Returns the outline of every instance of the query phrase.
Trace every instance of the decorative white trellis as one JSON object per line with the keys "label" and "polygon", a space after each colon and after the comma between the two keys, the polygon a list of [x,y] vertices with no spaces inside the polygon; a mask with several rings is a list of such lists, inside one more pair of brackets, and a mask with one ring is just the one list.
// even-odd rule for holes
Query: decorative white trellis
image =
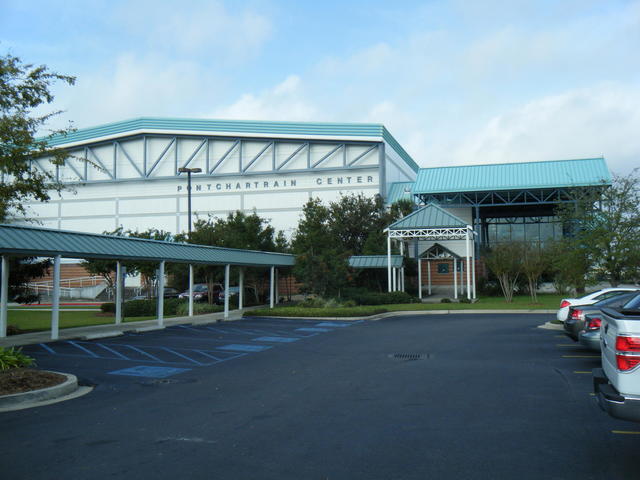
{"label": "decorative white trellis", "polygon": [[[388,291],[404,290],[404,267],[400,272],[400,278],[397,282],[394,274],[392,277],[391,262],[391,245],[392,239],[400,241],[400,253],[404,255],[404,239],[429,240],[465,240],[466,254],[464,258],[466,265],[466,295],[469,300],[476,299],[476,286],[475,255],[473,245],[473,238],[475,233],[469,224],[464,227],[406,228],[398,228],[388,227],[387,232],[388,283]],[[418,256],[418,285],[419,297],[422,298],[422,285],[421,260]],[[454,258],[454,273],[453,271],[455,296],[457,299],[457,287],[456,264]],[[429,293],[431,289],[430,273],[429,269]]]}

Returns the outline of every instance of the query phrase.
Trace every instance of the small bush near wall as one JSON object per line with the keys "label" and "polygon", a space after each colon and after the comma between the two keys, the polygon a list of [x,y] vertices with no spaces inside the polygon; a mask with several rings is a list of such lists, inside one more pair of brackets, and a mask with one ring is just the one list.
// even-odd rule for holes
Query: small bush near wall
{"label": "small bush near wall", "polygon": [[[212,304],[196,302],[193,305],[193,311],[194,315],[198,315],[203,314],[219,312],[223,310],[223,306]],[[188,302],[183,302],[178,305],[176,314],[179,316],[188,316]]]}
{"label": "small bush near wall", "polygon": [[[125,317],[130,317],[153,316],[157,314],[157,299],[150,299],[148,300],[135,300],[124,302],[123,315]],[[178,307],[185,302],[178,299],[164,299],[163,315],[176,315]],[[115,303],[103,303],[100,308],[103,313],[115,313]]]}
{"label": "small bush near wall", "polygon": [[347,289],[344,293],[344,298],[353,301],[357,305],[375,305],[394,304],[415,303],[420,301],[418,299],[405,292],[385,292],[383,293],[371,292],[365,289]]}

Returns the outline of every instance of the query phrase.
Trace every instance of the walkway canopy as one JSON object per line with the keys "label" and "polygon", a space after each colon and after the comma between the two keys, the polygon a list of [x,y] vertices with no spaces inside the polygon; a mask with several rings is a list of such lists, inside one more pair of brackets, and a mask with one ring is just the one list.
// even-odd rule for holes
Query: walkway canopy
{"label": "walkway canopy", "polygon": [[[349,267],[353,268],[368,269],[374,269],[387,268],[388,264],[388,259],[386,255],[370,255],[368,256],[352,256],[348,258]],[[400,255],[391,255],[391,264],[392,268],[402,268],[404,258]]]}
{"label": "walkway canopy", "polygon": [[[467,283],[467,298],[476,298],[475,285],[475,266],[473,248],[473,238],[474,232],[472,226],[435,204],[430,203],[392,224],[385,230],[388,236],[387,249],[387,262],[389,291],[396,290],[396,283],[392,277],[391,264],[391,243],[394,239],[400,241],[401,256],[404,254],[404,239],[410,239],[436,241],[465,240]],[[418,258],[419,295],[422,299],[421,258]],[[400,289],[404,289],[404,267],[401,271]],[[454,285],[456,299],[457,293],[456,276],[454,270]],[[460,257],[456,255],[454,261]]]}
{"label": "walkway canopy", "polygon": [[[2,269],[0,297],[0,337],[6,336],[8,295],[9,264],[8,256],[54,257],[54,274],[52,306],[52,339],[58,338],[60,265],[60,258],[109,259],[116,261],[116,324],[121,322],[122,280],[121,261],[144,261],[157,262],[159,266],[158,279],[158,324],[163,325],[164,272],[165,262],[189,264],[189,315],[193,316],[193,265],[225,265],[225,318],[228,317],[229,303],[229,274],[231,265],[237,266],[270,267],[271,273],[270,304],[273,308],[275,289],[275,267],[291,267],[294,263],[294,256],[287,254],[206,246],[172,242],[57,230],[18,225],[0,225],[0,253],[2,257]],[[242,309],[243,283],[243,270],[240,269],[239,308]]]}

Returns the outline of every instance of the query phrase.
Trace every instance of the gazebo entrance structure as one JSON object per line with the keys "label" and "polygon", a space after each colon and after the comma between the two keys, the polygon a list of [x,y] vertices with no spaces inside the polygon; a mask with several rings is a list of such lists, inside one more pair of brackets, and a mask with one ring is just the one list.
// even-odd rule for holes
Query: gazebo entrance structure
{"label": "gazebo entrance structure", "polygon": [[[454,254],[450,249],[446,249],[454,256],[454,291],[457,299],[457,281],[455,267],[458,259],[466,263],[466,295],[469,300],[476,298],[475,275],[474,231],[471,225],[434,204],[430,203],[391,225],[385,231],[387,235],[387,262],[389,291],[394,291],[398,289],[392,278],[391,248],[393,240],[400,242],[400,254],[404,256],[404,240],[413,240],[416,245],[416,256],[418,263],[418,285],[419,297],[422,298],[422,286],[421,259],[419,253],[419,241],[444,242],[456,240],[464,240],[465,250],[465,256]],[[404,272],[401,268],[401,286],[403,282]],[[427,250],[427,259],[429,250],[433,250],[434,245]],[[429,291],[431,282],[429,277]],[[444,248],[439,244],[440,249]],[[433,254],[437,253],[434,249]]]}

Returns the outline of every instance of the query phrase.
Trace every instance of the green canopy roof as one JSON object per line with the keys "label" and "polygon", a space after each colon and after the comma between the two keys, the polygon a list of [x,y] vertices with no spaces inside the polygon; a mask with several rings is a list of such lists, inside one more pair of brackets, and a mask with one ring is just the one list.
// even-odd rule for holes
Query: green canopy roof
{"label": "green canopy roof", "polygon": [[462,192],[495,191],[561,188],[587,186],[602,186],[611,184],[611,177],[604,158],[584,159],[477,165],[430,168],[420,169],[413,190],[413,194],[428,194]]}
{"label": "green canopy roof", "polygon": [[0,225],[0,253],[7,254],[47,257],[59,255],[68,258],[95,258],[129,260],[165,261],[180,263],[258,266],[293,266],[294,256],[287,254],[216,247],[152,240],[77,232],[65,231],[18,225]]}
{"label": "green canopy roof", "polygon": [[387,198],[387,204],[391,205],[396,202],[403,199],[407,199],[413,201],[414,198],[411,192],[414,182],[393,182],[389,187]]}
{"label": "green canopy roof", "polygon": [[434,228],[463,228],[468,226],[468,224],[456,216],[446,211],[437,205],[430,203],[389,226],[388,230],[396,230]]}
{"label": "green canopy roof", "polygon": [[[349,266],[353,268],[388,268],[387,260],[388,261],[387,255],[370,255],[368,256],[353,256],[349,257]],[[403,257],[400,255],[391,255],[391,268],[401,268],[403,264]]]}

